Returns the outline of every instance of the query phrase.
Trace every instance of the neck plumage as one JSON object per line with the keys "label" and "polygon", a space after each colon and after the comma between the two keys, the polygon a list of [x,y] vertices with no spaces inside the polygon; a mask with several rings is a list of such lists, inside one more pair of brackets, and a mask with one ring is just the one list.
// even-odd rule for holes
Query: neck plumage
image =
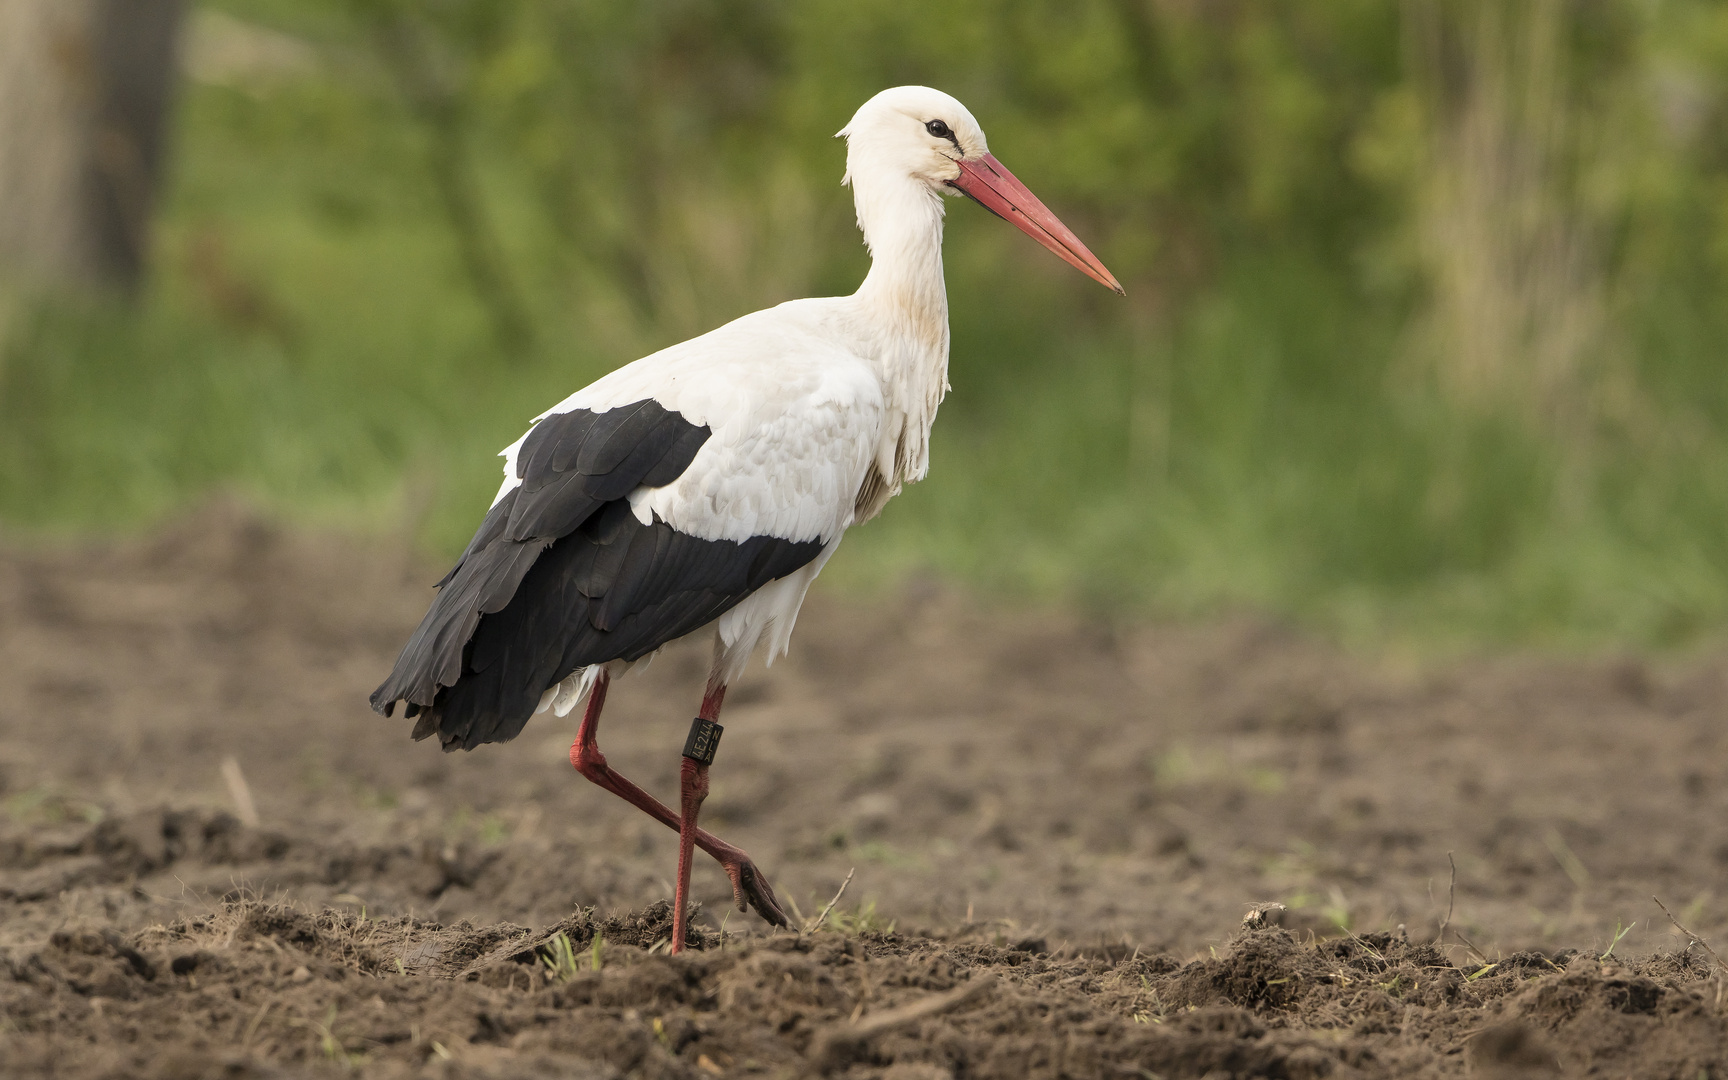
{"label": "neck plumage", "polygon": [[946,390],[949,341],[948,313],[942,262],[943,202],[926,184],[908,177],[852,176],[859,225],[873,259],[871,269],[854,297],[869,328],[873,348],[871,358],[878,368],[889,410],[878,469],[890,489],[923,478],[928,468],[928,437],[937,409]]}

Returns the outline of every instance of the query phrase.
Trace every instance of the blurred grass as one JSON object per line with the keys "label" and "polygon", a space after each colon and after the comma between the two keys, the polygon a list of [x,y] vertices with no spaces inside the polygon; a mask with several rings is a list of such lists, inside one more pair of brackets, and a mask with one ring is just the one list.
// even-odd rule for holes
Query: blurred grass
{"label": "blurred grass", "polygon": [[[1129,304],[1102,293],[989,217],[952,205],[949,252],[954,388],[935,430],[932,474],[849,540],[826,576],[858,590],[929,572],[1019,599],[1184,617],[1244,607],[1291,618],[1364,646],[1680,644],[1719,632],[1728,616],[1728,388],[1719,363],[1728,331],[1728,153],[1711,132],[1728,66],[1728,21],[1699,4],[1605,7],[1634,44],[1607,48],[1592,16],[1564,8],[1573,73],[1539,87],[1588,130],[1506,191],[1541,204],[1527,233],[1441,188],[1446,168],[1500,168],[1447,150],[1444,133],[1480,114],[1423,92],[1423,64],[1477,65],[1469,5],[1430,5],[1439,30],[1365,4],[1266,5],[1211,19],[1162,4],[969,5],[929,12],[892,4],[630,8],[543,0],[398,7],[378,0],[234,2],[206,6],[200,33],[277,47],[269,65],[206,65],[185,89],[152,286],[133,308],[58,296],[13,310],[0,357],[0,521],[43,532],[134,529],[225,490],[293,519],[373,532],[404,530],[445,556],[459,551],[497,486],[499,450],[539,411],[611,367],[755,307],[797,295],[850,290],[865,270],[832,133],[874,88],[915,79],[951,88],[979,113],[997,151],[1130,283]],[[534,327],[533,344],[505,349],[426,166],[440,136],[378,58],[378,33],[408,25],[459,116],[483,226]],[[1491,275],[1513,299],[1492,359],[1506,370],[1462,394],[1444,373],[1474,315],[1446,274]],[[1556,334],[1524,254],[1588,238],[1590,275],[1561,298],[1595,297],[1602,329],[1581,345]],[[1662,135],[1661,99],[1639,114],[1607,90],[1654,85],[1677,70],[1704,117],[1683,137]],[[1530,388],[1520,358],[1562,349],[1558,390]],[[1460,212],[1503,246],[1460,247]],[[1481,156],[1518,143],[1515,117]]]}

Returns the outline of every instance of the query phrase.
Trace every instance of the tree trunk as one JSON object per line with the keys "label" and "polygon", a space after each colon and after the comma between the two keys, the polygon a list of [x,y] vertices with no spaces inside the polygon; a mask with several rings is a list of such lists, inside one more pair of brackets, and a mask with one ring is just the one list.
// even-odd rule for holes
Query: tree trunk
{"label": "tree trunk", "polygon": [[0,0],[0,269],[30,281],[134,291],[142,280],[151,214],[162,159],[165,123],[170,103],[183,0]]}

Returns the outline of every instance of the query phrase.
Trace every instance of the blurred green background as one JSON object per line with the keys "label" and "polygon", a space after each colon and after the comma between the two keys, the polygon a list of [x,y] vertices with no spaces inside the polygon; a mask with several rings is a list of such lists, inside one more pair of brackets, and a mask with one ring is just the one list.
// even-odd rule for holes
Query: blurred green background
{"label": "blurred green background", "polygon": [[862,590],[925,572],[1019,600],[1180,617],[1246,608],[1291,618],[1358,645],[1676,645],[1720,632],[1728,610],[1728,4],[1698,0],[1406,0],[962,0],[940,5],[864,0],[213,0],[192,9],[148,286],[133,304],[14,294],[0,325],[0,518],[13,533],[134,529],[228,490],[296,521],[410,535],[437,554],[458,552],[497,486],[497,452],[544,408],[611,367],[754,309],[797,296],[851,292],[866,269],[833,132],[877,89],[912,81],[942,87],[970,105],[999,156],[1075,229],[1126,284],[1128,301],[1112,296],[973,206],[951,203],[948,246],[953,388],[936,427],[932,474],[850,538],[826,576]]}

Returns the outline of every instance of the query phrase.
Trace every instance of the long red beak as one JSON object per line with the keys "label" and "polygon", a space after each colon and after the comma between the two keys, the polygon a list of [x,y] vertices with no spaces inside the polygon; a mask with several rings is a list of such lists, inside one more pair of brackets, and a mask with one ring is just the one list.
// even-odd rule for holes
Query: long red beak
{"label": "long red beak", "polygon": [[976,159],[957,161],[962,173],[949,183],[1000,217],[1010,222],[1051,251],[1090,277],[1121,295],[1126,295],[1123,288],[1109,271],[1063,223],[1022,183],[991,154],[987,153]]}

